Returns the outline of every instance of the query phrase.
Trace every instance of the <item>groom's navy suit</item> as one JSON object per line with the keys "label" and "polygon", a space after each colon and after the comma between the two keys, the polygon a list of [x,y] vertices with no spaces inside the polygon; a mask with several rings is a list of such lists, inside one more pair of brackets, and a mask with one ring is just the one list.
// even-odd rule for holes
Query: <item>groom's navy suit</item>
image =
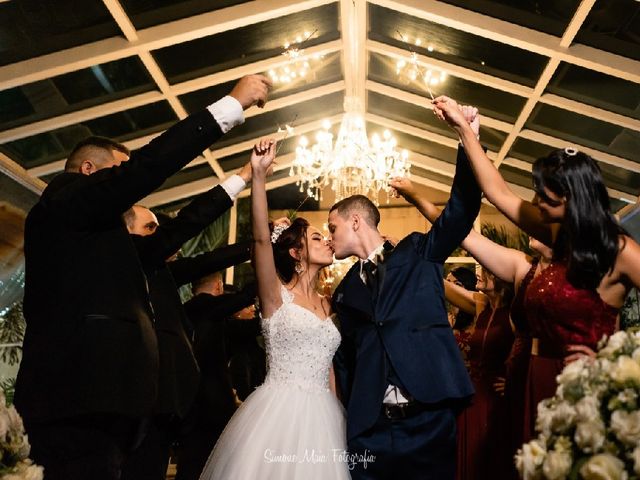
{"label": "groom's navy suit", "polygon": [[[449,202],[429,232],[408,234],[378,265],[376,288],[366,285],[361,278],[359,261],[352,267],[334,293],[333,306],[339,317],[343,338],[335,358],[335,369],[338,386],[347,410],[347,434],[350,454],[362,454],[367,450],[377,458],[365,468],[363,463],[357,463],[352,478],[386,478],[393,474],[404,474],[403,478],[435,478],[443,480],[453,475],[455,459],[455,409],[473,394],[473,388],[448,322],[444,298],[443,263],[468,234],[479,211],[480,192],[464,152],[461,147],[458,152],[457,167]],[[397,385],[417,402],[417,411],[400,420],[390,420],[384,413],[383,398],[389,384]]]}

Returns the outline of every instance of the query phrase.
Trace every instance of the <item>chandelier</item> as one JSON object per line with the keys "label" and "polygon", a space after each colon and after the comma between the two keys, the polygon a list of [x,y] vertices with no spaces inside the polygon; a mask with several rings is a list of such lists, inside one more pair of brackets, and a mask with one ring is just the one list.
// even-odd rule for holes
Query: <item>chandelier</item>
{"label": "chandelier", "polygon": [[394,177],[409,176],[410,165],[407,151],[398,152],[396,140],[387,129],[382,136],[375,134],[368,140],[363,116],[357,112],[360,104],[356,98],[346,98],[345,103],[347,111],[342,121],[336,141],[333,143],[333,135],[330,130],[331,124],[325,120],[323,124],[323,129],[317,133],[315,145],[310,146],[309,141],[305,136],[301,137],[289,174],[299,176],[297,183],[303,192],[317,200],[322,199],[322,192],[328,185],[335,193],[335,200],[339,201],[351,195],[360,194],[367,196],[377,204],[379,190],[386,190],[388,202],[390,189],[389,180]]}

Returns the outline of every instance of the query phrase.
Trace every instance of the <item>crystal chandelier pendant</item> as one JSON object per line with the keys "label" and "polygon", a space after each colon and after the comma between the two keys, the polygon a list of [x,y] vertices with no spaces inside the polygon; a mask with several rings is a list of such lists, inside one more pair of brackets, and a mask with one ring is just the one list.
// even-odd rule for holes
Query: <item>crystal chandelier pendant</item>
{"label": "crystal chandelier pendant", "polygon": [[296,150],[296,157],[290,170],[290,175],[297,175],[299,188],[317,200],[322,199],[322,190],[329,185],[334,192],[336,201],[358,194],[365,195],[377,204],[380,190],[386,191],[388,203],[390,190],[389,182],[393,177],[409,177],[410,165],[406,151],[400,153],[397,149],[397,143],[388,130],[383,133],[382,138],[376,134],[368,141],[364,117],[354,111],[347,111],[342,121],[335,144],[333,141],[333,135],[330,131],[331,125],[326,120],[322,129],[316,136],[316,143],[310,147],[307,137],[302,137]]}

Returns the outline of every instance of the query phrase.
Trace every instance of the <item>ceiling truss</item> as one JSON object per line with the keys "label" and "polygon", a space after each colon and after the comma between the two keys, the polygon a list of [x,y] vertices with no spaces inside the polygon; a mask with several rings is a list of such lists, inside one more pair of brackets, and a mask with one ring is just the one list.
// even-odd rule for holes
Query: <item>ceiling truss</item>
{"label": "ceiling truss", "polygon": [[[264,110],[254,109],[247,111],[247,117],[295,105],[310,99],[342,91],[349,95],[360,97],[365,108],[368,91],[390,96],[405,102],[431,108],[427,98],[369,80],[367,74],[367,55],[371,52],[394,58],[406,58],[408,51],[367,39],[367,2],[363,0],[310,0],[295,2],[284,0],[256,0],[137,31],[118,0],[102,0],[124,35],[0,67],[0,90],[27,84],[102,63],[138,55],[156,84],[157,90],[114,101],[0,132],[0,144],[156,102],[166,100],[180,120],[188,114],[178,97],[187,93],[234,80],[244,75],[263,72],[286,64],[286,59],[281,55],[180,83],[171,85],[151,55],[154,50],[332,3],[339,2],[341,39],[305,49],[306,56],[342,52],[343,80],[283,97],[268,103]],[[450,75],[528,99],[514,124],[495,119],[483,117],[484,125],[508,134],[500,150],[490,154],[496,165],[505,164],[524,171],[530,170],[530,164],[507,156],[516,138],[524,138],[556,148],[566,146],[567,141],[523,128],[537,104],[546,104],[640,132],[640,120],[544,92],[559,64],[565,62],[640,84],[640,62],[572,42],[596,0],[582,0],[562,37],[553,36],[437,1],[415,0],[368,0],[373,4],[546,56],[549,60],[534,88],[421,55],[417,59],[422,65],[436,68]],[[224,171],[218,160],[250,149],[256,139],[250,139],[227,147],[206,151],[189,166],[207,162],[218,178],[203,179],[154,193],[145,199],[145,204],[152,206],[179,200],[209,188],[233,171]],[[366,119],[378,125],[455,148],[456,140],[367,112]],[[0,165],[25,179],[37,190],[45,186],[38,177],[61,171],[64,160],[36,167],[27,171],[5,156],[0,156]],[[580,145],[575,145],[602,162],[640,173],[640,163]],[[421,168],[452,177],[450,164],[412,152],[412,161]],[[413,180],[447,192],[448,186],[430,179],[414,176]],[[295,126],[296,136],[318,129],[318,121]],[[635,201],[635,196],[609,188],[610,195],[630,202]],[[295,176],[269,182],[269,189],[296,182]],[[133,139],[126,144],[136,149],[158,134]],[[531,195],[531,190],[512,185],[521,195]],[[293,155],[289,153],[280,168],[290,164]],[[342,114],[329,119],[334,123],[341,122]]]}

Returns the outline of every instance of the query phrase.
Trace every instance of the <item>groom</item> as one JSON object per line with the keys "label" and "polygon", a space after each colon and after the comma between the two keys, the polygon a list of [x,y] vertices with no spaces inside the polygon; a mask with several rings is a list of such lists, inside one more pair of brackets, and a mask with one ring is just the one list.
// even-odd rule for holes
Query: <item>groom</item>
{"label": "groom", "polygon": [[336,203],[330,210],[328,223],[336,259],[342,259],[354,255],[360,258],[348,272],[334,293],[333,308],[340,320],[343,338],[334,360],[337,385],[347,410],[347,436],[350,458],[354,465],[351,478],[358,480],[391,478],[447,480],[455,477],[456,412],[474,392],[447,318],[443,285],[443,263],[469,232],[479,211],[480,192],[463,149],[459,146],[456,171],[449,203],[428,233],[411,233],[395,246],[384,240],[377,228],[380,218],[379,211],[367,197],[356,195]]}

